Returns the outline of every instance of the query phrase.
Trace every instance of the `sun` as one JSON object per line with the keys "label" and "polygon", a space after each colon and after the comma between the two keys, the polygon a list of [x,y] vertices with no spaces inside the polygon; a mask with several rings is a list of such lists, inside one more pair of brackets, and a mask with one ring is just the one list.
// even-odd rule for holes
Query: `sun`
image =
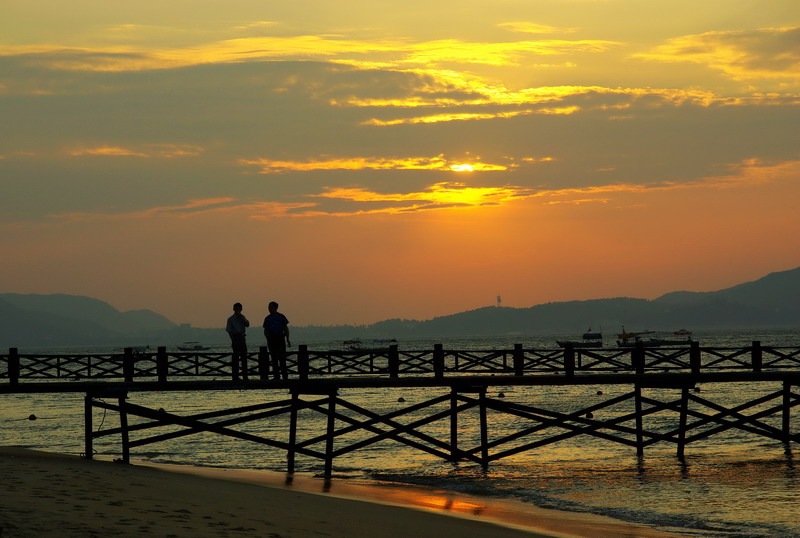
{"label": "sun", "polygon": [[454,165],[450,165],[450,170],[457,172],[470,172],[474,170],[473,166],[469,164],[452,164]]}

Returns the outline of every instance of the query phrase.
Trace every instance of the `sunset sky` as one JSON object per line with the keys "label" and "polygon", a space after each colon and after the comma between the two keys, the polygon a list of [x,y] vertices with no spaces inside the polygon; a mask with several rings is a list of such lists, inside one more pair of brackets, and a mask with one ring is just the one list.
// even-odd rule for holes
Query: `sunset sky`
{"label": "sunset sky", "polygon": [[651,299],[674,290],[713,291],[800,265],[800,2],[796,0],[404,0],[189,1],[3,0],[0,10],[0,292],[77,294],[99,298],[122,310],[149,308],[179,323],[222,327],[234,301],[241,301],[252,321],[264,317],[268,300],[277,300],[293,325],[370,323],[390,318],[425,319],[489,305],[528,307],[543,302],[625,296]]}

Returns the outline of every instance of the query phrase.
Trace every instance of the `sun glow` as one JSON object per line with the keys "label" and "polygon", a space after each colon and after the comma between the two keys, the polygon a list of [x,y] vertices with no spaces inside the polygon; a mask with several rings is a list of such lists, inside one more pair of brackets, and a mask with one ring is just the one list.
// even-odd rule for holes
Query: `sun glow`
{"label": "sun glow", "polygon": [[472,165],[468,164],[454,164],[450,166],[450,170],[457,172],[470,172],[474,171],[474,167]]}

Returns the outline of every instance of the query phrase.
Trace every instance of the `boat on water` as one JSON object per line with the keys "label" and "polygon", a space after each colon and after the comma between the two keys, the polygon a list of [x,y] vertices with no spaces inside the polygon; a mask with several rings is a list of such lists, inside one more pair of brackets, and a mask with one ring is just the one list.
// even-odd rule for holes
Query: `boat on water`
{"label": "boat on water", "polygon": [[582,340],[578,341],[556,341],[557,345],[561,347],[567,347],[568,345],[574,348],[598,348],[603,346],[603,339],[602,332],[593,332],[590,327],[582,336]]}
{"label": "boat on water", "polygon": [[361,352],[366,351],[384,351],[388,350],[390,345],[397,343],[397,340],[393,338],[387,339],[374,339],[369,344],[365,344],[362,340],[358,338],[342,341],[342,351],[357,351]]}
{"label": "boat on water", "polygon": [[618,347],[633,347],[640,345],[643,347],[658,347],[674,345],[685,345],[692,342],[692,332],[686,329],[679,329],[672,334],[677,338],[652,337],[644,338],[643,337],[656,334],[656,331],[648,330],[636,332],[627,332],[623,326],[622,331],[618,336],[617,343]]}
{"label": "boat on water", "polygon": [[193,341],[189,341],[177,346],[180,351],[200,351],[209,350],[211,346],[202,346],[199,342]]}
{"label": "boat on water", "polygon": [[358,338],[350,339],[342,342],[342,349],[346,351],[360,351],[364,349],[362,341]]}

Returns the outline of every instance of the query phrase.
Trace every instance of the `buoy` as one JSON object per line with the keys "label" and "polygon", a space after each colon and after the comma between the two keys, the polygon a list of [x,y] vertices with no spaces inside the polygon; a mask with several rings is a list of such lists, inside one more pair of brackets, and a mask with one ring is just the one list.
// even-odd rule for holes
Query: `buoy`
{"label": "buoy", "polygon": [[586,418],[591,419],[593,418],[593,413],[589,412],[587,413],[586,414]]}
{"label": "buoy", "polygon": [[501,392],[499,393],[498,394],[498,398],[504,398],[505,396],[506,395],[502,392]]}
{"label": "buoy", "polygon": [[598,390],[596,393],[596,395],[603,395],[603,391],[602,390]]}
{"label": "buoy", "polygon": [[37,419],[37,416],[35,414],[31,414],[30,416],[29,414],[28,420],[33,421]]}
{"label": "buoy", "polygon": [[396,400],[401,403],[405,402],[406,401],[405,398],[401,397]]}

